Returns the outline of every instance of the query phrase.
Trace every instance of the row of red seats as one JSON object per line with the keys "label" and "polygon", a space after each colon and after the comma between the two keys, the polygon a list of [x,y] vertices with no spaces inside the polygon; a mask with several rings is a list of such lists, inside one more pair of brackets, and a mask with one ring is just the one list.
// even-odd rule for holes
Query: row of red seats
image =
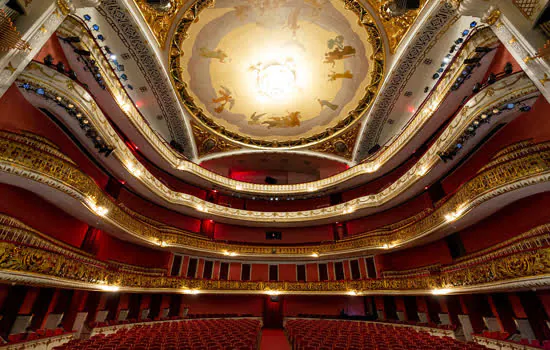
{"label": "row of red seats", "polygon": [[479,350],[487,348],[475,343],[465,343],[450,337],[442,337],[432,336],[428,332],[418,331],[413,328],[403,327],[397,327],[390,324],[383,324],[355,321],[317,320],[291,320],[286,323],[286,331],[294,350],[356,350],[369,349],[392,350],[407,350],[411,349],[424,350],[436,349],[457,350]]}
{"label": "row of red seats", "polygon": [[260,321],[251,319],[213,319],[211,320],[192,320],[140,325],[118,331],[109,335],[98,335],[86,340],[74,340],[55,348],[59,350],[77,349],[84,350],[174,350],[178,349],[209,350],[223,350],[227,349],[246,350],[254,350],[258,348],[261,326]]}

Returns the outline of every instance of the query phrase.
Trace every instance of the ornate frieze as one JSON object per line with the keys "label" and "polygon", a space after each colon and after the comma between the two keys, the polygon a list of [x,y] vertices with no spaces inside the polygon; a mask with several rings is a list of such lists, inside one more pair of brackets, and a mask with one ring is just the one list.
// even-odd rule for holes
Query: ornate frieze
{"label": "ornate frieze", "polygon": [[210,293],[230,292],[237,293],[281,293],[340,294],[352,292],[356,294],[381,293],[428,293],[438,289],[450,289],[449,293],[469,292],[481,289],[512,288],[524,288],[531,285],[546,286],[550,285],[550,250],[547,246],[521,251],[480,262],[475,260],[457,267],[450,265],[440,272],[419,276],[395,276],[391,278],[371,279],[347,281],[299,282],[253,282],[210,280],[195,280],[149,274],[137,267],[124,270],[107,270],[102,262],[82,256],[68,255],[62,250],[48,250],[32,245],[21,245],[11,240],[11,229],[8,225],[5,230],[8,234],[8,238],[0,242],[0,279],[5,281],[45,286],[58,286],[101,290],[103,286],[113,287],[125,291],[159,291],[179,293],[186,290],[194,290]]}
{"label": "ornate frieze", "polygon": [[[66,36],[81,36],[84,48],[91,51],[102,72],[107,87],[134,126],[148,142],[161,158],[173,167],[201,178],[220,187],[245,193],[276,196],[287,195],[306,195],[315,191],[322,191],[343,183],[354,178],[375,172],[396,156],[430,117],[433,110],[443,102],[456,78],[460,73],[460,65],[452,66],[452,74],[447,75],[442,78],[442,88],[432,94],[418,113],[418,117],[413,120],[404,132],[397,137],[391,145],[377,153],[376,158],[371,161],[360,164],[329,178],[307,183],[288,185],[275,185],[255,184],[236,181],[209,171],[183,158],[163,141],[158,136],[135,107],[97,46],[93,45],[93,39],[89,37],[87,32],[82,30],[77,22],[70,18],[60,28],[61,33]],[[489,29],[481,31],[470,40],[462,51],[460,62],[469,55],[478,46],[489,45],[497,40]],[[43,81],[56,80],[56,76],[67,79],[52,70],[46,68],[42,69],[37,65],[29,65],[29,70],[36,70],[41,72],[42,76],[36,77]],[[53,86],[57,89],[68,89],[71,93],[75,93],[88,102],[90,98],[84,98],[88,93],[69,81],[66,87],[56,82]],[[335,142],[344,136],[338,136],[333,140],[328,140],[326,148],[330,149],[336,147],[342,148]],[[108,125],[100,120],[99,125]],[[51,71],[51,74],[44,71]]]}
{"label": "ornate frieze", "polygon": [[4,138],[1,133],[0,138],[0,171],[49,186],[81,202],[84,207],[98,215],[98,219],[115,225],[117,229],[145,243],[159,246],[174,250],[186,250],[211,254],[220,254],[227,251],[235,252],[244,257],[257,257],[300,258],[309,257],[313,253],[325,257],[346,254],[358,254],[375,250],[390,249],[428,234],[461,217],[481,204],[508,192],[548,182],[550,178],[550,148],[531,148],[532,152],[527,154],[520,152],[508,156],[508,161],[485,170],[461,187],[453,196],[437,204],[435,211],[427,210],[412,217],[367,233],[356,235],[345,240],[314,245],[282,246],[245,245],[224,243],[210,240],[206,237],[180,230],[149,219],[113,202],[97,185],[90,177],[80,171],[75,165],[41,149],[16,141],[17,137]]}
{"label": "ornate frieze", "polygon": [[195,139],[195,143],[197,146],[197,150],[199,157],[203,157],[211,154],[230,151],[242,148],[229,142],[224,138],[219,137],[217,134],[210,132],[199,124],[195,122],[191,122],[193,133]]}
{"label": "ornate frieze", "polygon": [[[531,81],[521,73],[502,79],[490,87],[491,91],[483,91],[473,97],[443,132],[439,138],[413,167],[393,183],[378,193],[357,198],[344,203],[319,209],[288,212],[267,212],[253,211],[231,208],[205,201],[197,197],[184,193],[173,191],[141,165],[110,125],[105,117],[89,96],[85,99],[77,99],[74,93],[67,94],[66,89],[61,82],[43,80],[44,76],[36,75],[35,63],[28,72],[21,76],[21,81],[25,79],[34,80],[49,91],[59,95],[60,100],[46,106],[63,106],[71,104],[85,116],[99,132],[101,137],[116,149],[113,155],[119,162],[120,166],[159,198],[168,203],[186,207],[218,217],[246,221],[259,221],[269,223],[312,222],[325,219],[340,219],[357,210],[381,206],[394,199],[420,180],[432,168],[440,162],[439,152],[449,148],[472,122],[482,113],[495,108],[500,108],[506,103],[523,99],[530,95],[535,96],[537,92]],[[26,89],[28,94],[37,89]],[[291,190],[295,185],[288,185]],[[72,89],[79,89],[77,85]],[[83,97],[88,95],[85,91]]]}

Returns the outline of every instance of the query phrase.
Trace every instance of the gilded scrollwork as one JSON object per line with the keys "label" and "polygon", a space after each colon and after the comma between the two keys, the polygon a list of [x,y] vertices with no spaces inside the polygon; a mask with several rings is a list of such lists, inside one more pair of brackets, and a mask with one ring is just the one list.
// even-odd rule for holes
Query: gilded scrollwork
{"label": "gilded scrollwork", "polygon": [[0,242],[0,276],[4,279],[14,273],[23,274],[18,281],[24,281],[27,273],[32,284],[32,278],[38,276],[42,284],[55,283],[73,287],[75,282],[82,287],[100,289],[102,285],[114,285],[127,291],[152,289],[176,292],[187,289],[199,290],[203,292],[257,292],[262,293],[272,291],[288,293],[345,293],[351,291],[358,293],[389,292],[426,292],[440,288],[452,288],[459,292],[463,288],[482,288],[487,285],[497,289],[500,283],[515,284],[519,288],[524,287],[530,279],[537,279],[537,285],[548,285],[550,281],[550,248],[546,245],[533,250],[518,251],[488,261],[478,262],[470,262],[462,267],[448,266],[445,271],[429,275],[394,277],[376,279],[312,282],[281,282],[202,280],[169,277],[165,275],[150,275],[135,268],[124,271],[109,271],[100,263],[89,262],[75,257],[69,257],[60,252],[54,252],[31,246],[20,246],[8,240]]}
{"label": "gilded scrollwork", "polygon": [[202,157],[214,153],[223,152],[240,149],[241,147],[235,145],[220,137],[216,134],[210,132],[204,128],[199,124],[193,121],[191,124],[199,157]]}
{"label": "gilded scrollwork", "polygon": [[[311,186],[320,191],[374,171],[382,167],[389,159],[393,159],[429,118],[432,110],[441,104],[457,76],[461,71],[460,67],[454,67],[450,70],[455,73],[446,75],[442,78],[441,89],[431,95],[424,105],[430,107],[420,110],[417,117],[407,126],[406,130],[387,147],[378,152],[376,159],[360,164],[334,176],[314,182],[291,185],[273,185],[255,184],[236,181],[209,171],[189,161],[179,158],[174,150],[161,141],[156,133],[152,130],[127,96],[123,94],[124,90],[100,51],[93,43],[93,39],[70,17],[60,29],[64,36],[82,36],[82,44],[86,50],[90,50],[101,69],[107,86],[116,98],[117,102],[129,108],[128,118],[165,161],[173,166],[197,176],[218,186],[231,189],[240,188],[241,192],[276,195],[309,193]],[[489,29],[479,31],[466,45],[465,49],[461,51],[461,58],[456,61],[462,63],[462,55],[465,59],[477,46],[484,46],[491,45],[496,39]],[[85,90],[80,91],[77,85],[70,92],[78,95],[84,100],[88,99]],[[90,119],[97,120],[98,128],[110,125],[91,113]],[[33,80],[38,78],[34,74],[30,74],[24,78]],[[117,135],[113,131],[105,130],[106,134]],[[469,103],[479,104],[483,101],[477,100]],[[28,69],[32,70],[35,64],[31,64]],[[360,7],[356,9],[360,16]],[[55,74],[55,70],[50,70]],[[467,114],[465,109],[463,114]]]}
{"label": "gilded scrollwork", "polygon": [[336,137],[315,145],[309,149],[314,151],[336,155],[347,159],[352,161],[352,156],[353,148],[357,138],[360,131],[361,124],[357,124]]}
{"label": "gilded scrollwork", "polygon": [[[57,149],[43,146],[36,146],[37,138],[25,142],[25,135],[0,132],[0,171],[9,173],[45,184],[80,201],[91,210],[89,202],[93,199],[95,207],[101,206],[108,210],[107,219],[128,234],[148,244],[163,245],[172,249],[179,249],[218,254],[224,251],[236,252],[242,256],[299,257],[310,256],[313,251],[325,257],[341,254],[359,253],[412,241],[445,224],[448,220],[447,214],[459,212],[461,215],[490,199],[510,191],[550,180],[550,145],[545,143],[536,145],[526,144],[524,148],[501,154],[496,159],[506,157],[506,161],[484,170],[458,190],[455,195],[436,205],[435,209],[426,210],[402,221],[339,241],[314,245],[278,246],[243,245],[213,241],[205,237],[162,224],[115,203],[105,194],[90,177],[82,172],[71,162],[57,156]],[[0,216],[0,234],[2,231],[3,220]],[[24,231],[29,228],[19,227]]]}

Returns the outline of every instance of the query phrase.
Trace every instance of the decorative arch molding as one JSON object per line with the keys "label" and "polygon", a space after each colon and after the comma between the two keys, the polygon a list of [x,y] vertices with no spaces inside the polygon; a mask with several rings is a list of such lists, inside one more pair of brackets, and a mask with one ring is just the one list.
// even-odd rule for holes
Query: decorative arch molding
{"label": "decorative arch molding", "polygon": [[[177,177],[190,176],[191,182],[212,185],[218,188],[253,195],[280,197],[285,195],[292,196],[300,195],[306,197],[319,191],[327,192],[338,186],[354,186],[364,182],[373,180],[377,174],[384,173],[388,171],[405,160],[408,155],[404,150],[408,147],[417,146],[411,144],[415,136],[431,119],[435,111],[440,107],[451,92],[451,88],[461,71],[461,62],[475,52],[476,46],[491,46],[499,42],[488,28],[479,31],[468,40],[461,51],[457,54],[458,58],[450,67],[440,80],[440,86],[436,93],[432,93],[419,110],[414,120],[389,146],[378,152],[375,158],[355,166],[337,175],[317,181],[292,185],[265,185],[249,183],[233,180],[209,171],[184,158],[165,144],[151,128],[139,111],[134,106],[102,53],[79,23],[70,17],[60,28],[60,32],[64,35],[81,37],[85,49],[91,51],[94,58],[98,64],[108,89],[121,108],[125,108],[125,115],[124,122],[128,122],[145,141],[147,145],[140,145],[141,150],[152,159],[159,159],[158,164],[165,170]],[[149,148],[152,152],[148,153]]]}
{"label": "decorative arch molding", "polygon": [[[34,62],[20,77],[18,81],[31,83],[43,88],[49,93],[71,103],[86,116],[102,138],[115,149],[111,157],[105,158],[104,163],[116,172],[119,177],[126,180],[130,185],[152,201],[181,212],[201,217],[215,217],[217,222],[242,223],[257,226],[284,226],[289,224],[302,226],[350,219],[387,209],[409,198],[426,186],[427,174],[442,174],[453,162],[442,163],[439,154],[452,147],[470,124],[481,114],[510,102],[526,101],[538,95],[538,91],[525,74],[521,73],[506,77],[473,97],[462,109],[440,136],[412,168],[393,183],[378,193],[357,198],[344,203],[319,209],[290,212],[262,212],[230,208],[205,201],[189,194],[173,191],[151,173],[136,158],[110,125],[107,119],[88,93],[65,76],[56,73],[49,75],[52,70]],[[47,100],[28,89],[22,88],[25,97],[38,107],[55,110],[62,116],[66,125],[82,138],[79,122],[56,103]],[[499,118],[502,122],[515,114],[505,110]],[[462,155],[474,145],[472,141],[463,150]],[[476,137],[481,137],[488,129],[479,130]],[[90,141],[86,140],[87,147],[94,149]],[[286,185],[290,188],[297,185]]]}
{"label": "decorative arch molding", "polygon": [[228,252],[235,252],[240,258],[275,260],[288,259],[316,261],[320,258],[365,255],[383,251],[388,251],[425,243],[466,227],[516,200],[550,189],[550,143],[530,145],[494,159],[492,163],[445,201],[437,205],[435,210],[423,213],[408,220],[332,243],[320,243],[316,245],[273,246],[216,242],[203,235],[188,232],[168,226],[136,213],[115,202],[99,188],[93,179],[79,170],[76,165],[59,156],[57,148],[19,134],[1,132],[0,137],[0,182],[20,187],[36,193],[76,218],[115,235],[123,239],[172,251],[200,253],[209,256],[221,256]]}
{"label": "decorative arch molding", "polygon": [[[339,294],[358,295],[383,294],[390,295],[415,294],[454,294],[547,287],[550,283],[550,249],[547,244],[534,248],[513,250],[512,254],[501,254],[493,258],[482,261],[466,260],[459,264],[451,264],[437,272],[413,276],[398,276],[373,279],[313,282],[256,282],[189,279],[178,277],[171,277],[128,265],[120,265],[113,269],[102,262],[81,252],[70,251],[44,239],[42,235],[14,219],[1,217],[2,234],[9,238],[0,242],[0,280],[4,282],[50,287],[92,290],[112,290],[126,292],[200,293],[271,294]],[[548,239],[548,231],[546,226],[546,242]],[[48,248],[40,245],[48,243]],[[21,244],[24,239],[27,243]]]}

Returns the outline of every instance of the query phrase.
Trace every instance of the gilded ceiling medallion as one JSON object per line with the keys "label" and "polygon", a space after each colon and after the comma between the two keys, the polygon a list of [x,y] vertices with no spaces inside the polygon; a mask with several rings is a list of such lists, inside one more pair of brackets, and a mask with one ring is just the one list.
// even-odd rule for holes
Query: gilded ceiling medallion
{"label": "gilded ceiling medallion", "polygon": [[172,42],[170,58],[171,75],[174,85],[187,109],[200,123],[214,132],[236,142],[262,147],[300,147],[339,135],[361,117],[373,100],[382,81],[384,69],[384,54],[380,33],[368,12],[357,1],[327,0],[222,0],[214,2],[208,0],[195,3],[184,14],[176,29]]}
{"label": "gilded ceiling medallion", "polygon": [[216,134],[212,133],[199,125],[197,122],[192,122],[191,124],[196,145],[199,157],[202,157],[210,154],[235,150],[239,149],[241,148],[237,146],[220,137]]}
{"label": "gilded ceiling medallion", "polygon": [[357,123],[351,128],[350,128],[336,137],[318,144],[317,144],[310,148],[310,150],[335,155],[351,160],[354,146],[357,138],[360,131],[361,124]]}

